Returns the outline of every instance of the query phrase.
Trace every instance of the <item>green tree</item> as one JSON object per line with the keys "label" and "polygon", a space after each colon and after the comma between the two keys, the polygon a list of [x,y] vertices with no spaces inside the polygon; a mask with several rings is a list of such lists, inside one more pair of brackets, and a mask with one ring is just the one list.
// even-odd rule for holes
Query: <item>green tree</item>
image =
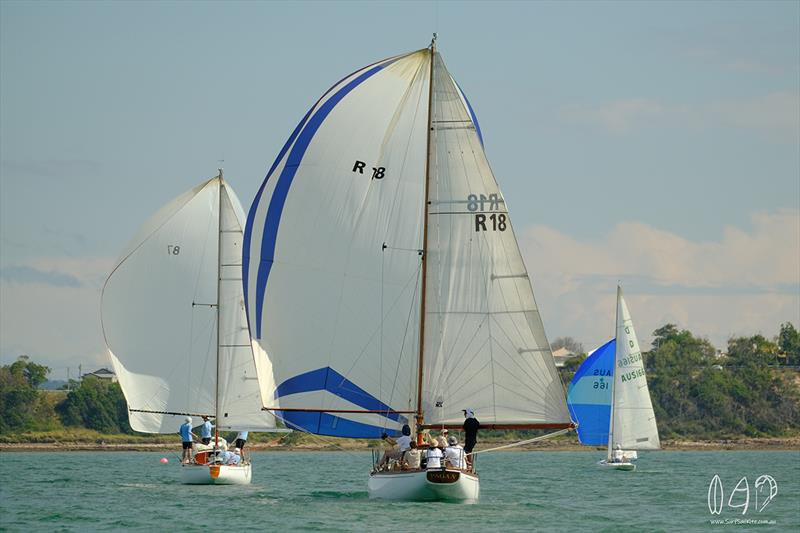
{"label": "green tree", "polygon": [[12,364],[0,367],[0,433],[7,433],[35,429],[43,424],[40,414],[41,392],[36,388],[47,380],[47,375],[50,371],[49,367],[32,362],[27,355],[21,355]]}
{"label": "green tree", "polygon": [[21,355],[13,364],[8,367],[11,374],[24,380],[31,388],[36,388],[47,380],[47,376],[51,370],[49,367],[31,362],[28,355]]}
{"label": "green tree", "polygon": [[47,374],[51,371],[48,367],[31,362],[28,356],[23,355],[10,365],[0,367],[0,433],[34,429],[37,424],[36,416],[41,394],[36,388],[46,380]]}
{"label": "green tree", "polygon": [[563,383],[567,389],[574,375],[577,370],[587,357],[586,353],[582,353],[574,357],[569,359],[564,362],[563,367],[559,368],[559,372]]}
{"label": "green tree", "polygon": [[793,381],[795,374],[776,367],[779,346],[760,335],[730,339],[726,355],[719,355],[710,343],[672,325],[668,324],[654,332],[653,350],[644,354],[651,394],[660,431],[665,436],[699,437],[704,438],[744,435],[757,436],[782,434],[800,429],[800,397]]}
{"label": "green tree", "polygon": [[796,366],[800,365],[800,334],[791,322],[781,324],[778,339],[778,344],[780,352],[785,356],[787,365],[791,365]]}
{"label": "green tree", "polygon": [[127,404],[121,389],[118,383],[111,383],[95,377],[86,377],[78,387],[69,392],[65,401],[56,408],[62,423],[66,426],[80,426],[106,433],[133,433],[127,418]]}

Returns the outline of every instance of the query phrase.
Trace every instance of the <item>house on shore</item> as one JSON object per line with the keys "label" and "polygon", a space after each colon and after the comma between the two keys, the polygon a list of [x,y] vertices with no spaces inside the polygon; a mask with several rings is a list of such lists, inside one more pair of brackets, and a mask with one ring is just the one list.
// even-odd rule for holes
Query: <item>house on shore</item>
{"label": "house on shore", "polygon": [[115,383],[118,381],[115,373],[105,368],[100,369],[90,373],[83,374],[82,379],[86,379],[88,377],[93,377],[99,379],[110,381],[111,383]]}
{"label": "house on shore", "polygon": [[577,357],[577,355],[563,346],[553,351],[552,354],[557,368],[562,368],[567,361],[573,358]]}

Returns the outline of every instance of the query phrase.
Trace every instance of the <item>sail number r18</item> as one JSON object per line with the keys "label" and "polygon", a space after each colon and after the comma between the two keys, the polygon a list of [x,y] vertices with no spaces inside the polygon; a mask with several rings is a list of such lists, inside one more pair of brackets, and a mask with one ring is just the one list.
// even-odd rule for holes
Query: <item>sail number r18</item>
{"label": "sail number r18", "polygon": [[478,195],[474,194],[467,195],[467,209],[471,212],[475,212],[475,231],[505,231],[507,227],[507,216],[503,213],[494,213],[487,215],[483,210],[494,211],[499,209],[500,199],[498,194],[494,193],[487,196],[483,194]]}

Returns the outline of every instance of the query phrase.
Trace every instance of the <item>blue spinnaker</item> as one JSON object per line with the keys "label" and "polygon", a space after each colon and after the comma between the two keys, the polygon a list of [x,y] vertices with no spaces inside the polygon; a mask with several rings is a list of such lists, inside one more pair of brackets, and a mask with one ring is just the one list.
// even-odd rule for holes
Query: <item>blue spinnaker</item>
{"label": "blue spinnaker", "polygon": [[567,399],[569,409],[574,421],[578,423],[577,430],[580,442],[585,445],[607,445],[611,410],[613,374],[616,346],[615,338],[608,342],[590,353],[574,375],[569,387]]}

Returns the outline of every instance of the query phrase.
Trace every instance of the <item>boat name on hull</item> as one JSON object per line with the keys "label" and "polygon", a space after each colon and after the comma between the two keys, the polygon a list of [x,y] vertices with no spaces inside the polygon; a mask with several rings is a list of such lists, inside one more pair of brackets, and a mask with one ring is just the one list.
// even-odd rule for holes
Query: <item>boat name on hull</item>
{"label": "boat name on hull", "polygon": [[447,471],[427,471],[427,481],[434,483],[453,483],[457,482],[460,476],[459,472]]}

